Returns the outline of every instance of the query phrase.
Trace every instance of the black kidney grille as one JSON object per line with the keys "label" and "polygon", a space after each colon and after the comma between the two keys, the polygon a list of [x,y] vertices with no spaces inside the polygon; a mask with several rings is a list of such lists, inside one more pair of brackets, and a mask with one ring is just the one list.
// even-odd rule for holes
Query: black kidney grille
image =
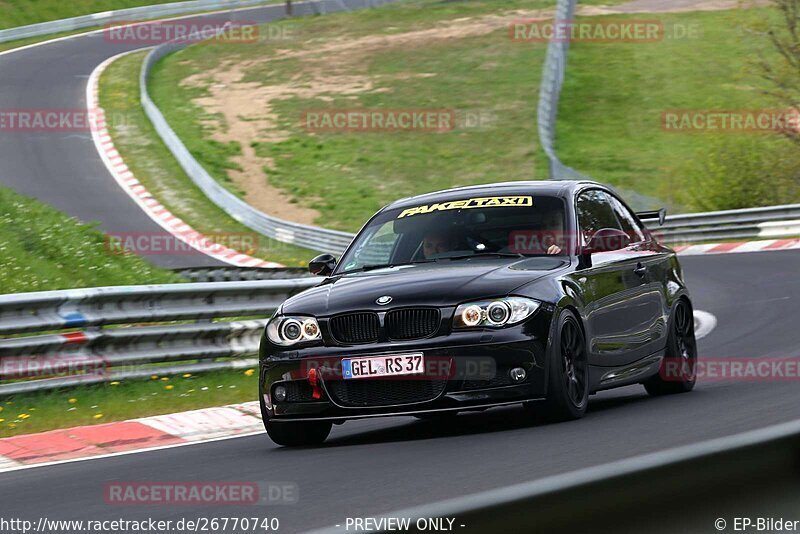
{"label": "black kidney grille", "polygon": [[331,334],[337,341],[345,343],[366,343],[378,341],[379,327],[379,323],[377,314],[370,312],[364,312],[335,316],[330,321]]}
{"label": "black kidney grille", "polygon": [[374,407],[430,401],[437,398],[445,388],[446,380],[398,380],[394,379],[382,380],[360,379],[326,381],[325,386],[329,394],[336,403],[342,406],[353,407]]}
{"label": "black kidney grille", "polygon": [[385,323],[387,335],[390,339],[399,340],[404,340],[424,338],[433,334],[438,330],[440,322],[440,313],[438,309],[430,308],[415,308],[411,309],[402,309],[390,311],[386,316]]}

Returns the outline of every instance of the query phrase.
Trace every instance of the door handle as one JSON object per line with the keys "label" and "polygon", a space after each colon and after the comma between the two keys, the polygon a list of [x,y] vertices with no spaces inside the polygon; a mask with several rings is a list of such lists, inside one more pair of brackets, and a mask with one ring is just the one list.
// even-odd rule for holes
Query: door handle
{"label": "door handle", "polygon": [[645,276],[647,271],[645,266],[644,266],[640,263],[638,263],[636,267],[633,271],[637,276],[643,277]]}

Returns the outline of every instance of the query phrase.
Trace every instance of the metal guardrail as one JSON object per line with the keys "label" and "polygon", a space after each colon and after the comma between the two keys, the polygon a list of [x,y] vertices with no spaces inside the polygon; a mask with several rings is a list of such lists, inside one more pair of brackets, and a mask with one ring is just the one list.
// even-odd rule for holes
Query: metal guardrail
{"label": "metal guardrail", "polygon": [[237,281],[268,280],[279,280],[314,277],[306,268],[301,267],[281,268],[261,268],[225,266],[221,267],[176,268],[173,272],[192,282],[214,282]]}
{"label": "metal guardrail", "polygon": [[776,206],[668,216],[664,225],[660,227],[655,223],[649,221],[648,226],[658,237],[663,242],[671,244],[708,243],[721,240],[775,239],[800,236],[800,204]]}
{"label": "metal guardrail", "polygon": [[[539,100],[537,108],[537,124],[540,144],[550,163],[550,179],[557,180],[566,180],[573,179],[582,180],[591,178],[563,164],[558,157],[555,148],[556,126],[559,102],[566,71],[567,55],[570,44],[570,40],[557,38],[557,32],[553,32],[553,38],[549,41],[543,68],[539,91]],[[578,0],[558,0],[554,20],[558,22],[565,22],[573,20]]]}
{"label": "metal guardrail", "polygon": [[190,1],[170,3],[115,10],[98,13],[0,30],[0,42],[4,42],[70,31],[117,22],[138,21],[190,13],[238,8],[265,4],[268,0],[194,0]]}
{"label": "metal guardrail", "polygon": [[[319,283],[317,278],[279,280],[111,287],[5,295],[0,296],[0,335],[8,336],[0,340],[0,395],[149,376],[153,374],[196,372],[254,365],[253,359],[241,359],[256,354],[265,319],[212,321],[251,316],[265,317],[272,313],[284,300],[296,292]],[[191,323],[154,324],[175,321],[202,321]]]}
{"label": "metal guardrail", "polygon": [[[800,205],[780,206],[678,215],[669,215],[664,226],[651,222],[647,224],[662,242],[669,244],[705,243],[722,240],[739,240],[761,238],[765,239],[800,236]],[[554,32],[548,46],[542,74],[537,111],[538,131],[541,145],[550,162],[550,178],[557,180],[591,180],[593,179],[563,164],[558,157],[555,146],[557,115],[561,92],[566,72],[567,58],[570,40],[557,38],[560,32]],[[556,23],[568,23],[574,19],[578,0],[558,0],[554,19]],[[651,203],[655,199],[644,199]]]}
{"label": "metal guardrail", "polygon": [[[147,86],[152,67],[164,56],[190,45],[194,39],[188,39],[183,42],[172,42],[154,48],[148,55],[143,64],[140,79],[141,104],[159,136],[186,173],[208,198],[232,217],[259,233],[280,241],[319,251],[337,254],[343,252],[354,236],[350,233],[296,223],[271,216],[256,209],[226,189],[203,168],[172,129],[164,116],[149,96]],[[322,0],[293,4],[293,14],[298,15],[308,15],[374,7],[397,0]],[[285,14],[283,6],[264,8],[275,20],[283,18]]]}
{"label": "metal guardrail", "polygon": [[[458,532],[551,533],[654,533],[738,531],[797,531],[797,526],[757,528],[757,518],[772,518],[790,522],[797,521],[797,503],[800,496],[800,420],[757,430],[644,455],[441,502],[383,514],[379,517],[407,520],[409,527],[403,532],[425,532],[433,517],[453,519],[453,530]],[[341,527],[314,530],[312,534],[331,534],[343,531]],[[753,520],[748,529],[742,527],[744,517]],[[389,532],[380,528],[372,532]]]}

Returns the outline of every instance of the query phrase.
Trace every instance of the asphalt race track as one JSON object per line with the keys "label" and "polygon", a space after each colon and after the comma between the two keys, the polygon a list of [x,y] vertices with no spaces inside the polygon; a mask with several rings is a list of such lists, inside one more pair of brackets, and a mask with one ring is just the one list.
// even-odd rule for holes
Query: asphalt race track
{"label": "asphalt race track", "polygon": [[[165,231],[144,213],[113,179],[102,162],[88,131],[72,132],[45,132],[1,131],[0,136],[0,183],[55,207],[85,222],[100,222],[100,228],[106,232],[156,234]],[[93,33],[0,55],[0,110],[86,110],[85,95],[87,81],[92,71],[106,59],[126,51],[148,47],[144,44],[111,42],[103,33]],[[186,24],[199,20],[265,22],[279,18],[284,13],[282,5],[185,18]],[[152,262],[165,267],[193,267],[222,265],[218,261],[199,253],[176,255],[157,254],[147,257]]]}
{"label": "asphalt race track", "polygon": [[[586,419],[554,425],[532,423],[523,409],[511,408],[462,415],[452,424],[421,422],[406,417],[350,422],[335,428],[324,446],[306,449],[281,449],[262,435],[17,471],[0,474],[3,516],[35,520],[44,515],[49,519],[172,519],[206,517],[279,517],[281,532],[294,532],[344,523],[346,517],[374,517],[387,512],[529,480],[800,418],[798,384],[791,382],[743,382],[719,381],[700,383],[692,393],[652,399],[637,385],[593,396]],[[689,257],[682,259],[696,307],[713,313],[719,319],[716,329],[700,342],[700,358],[787,358],[800,356],[800,329],[794,325],[800,291],[800,252],[767,252]],[[268,507],[119,506],[104,503],[104,484],[114,481],[264,481],[297,483],[299,494],[298,504]],[[678,514],[680,503],[672,504]]]}

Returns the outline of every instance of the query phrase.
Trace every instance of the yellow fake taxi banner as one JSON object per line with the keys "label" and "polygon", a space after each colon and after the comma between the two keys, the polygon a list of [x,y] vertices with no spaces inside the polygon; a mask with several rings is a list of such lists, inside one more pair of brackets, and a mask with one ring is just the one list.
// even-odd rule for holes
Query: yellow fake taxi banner
{"label": "yellow fake taxi banner", "polygon": [[499,197],[482,197],[451,201],[419,206],[406,209],[401,212],[397,219],[420,214],[425,214],[437,211],[478,208],[505,207],[513,206],[518,207],[533,206],[533,200],[531,196],[501,196]]}

